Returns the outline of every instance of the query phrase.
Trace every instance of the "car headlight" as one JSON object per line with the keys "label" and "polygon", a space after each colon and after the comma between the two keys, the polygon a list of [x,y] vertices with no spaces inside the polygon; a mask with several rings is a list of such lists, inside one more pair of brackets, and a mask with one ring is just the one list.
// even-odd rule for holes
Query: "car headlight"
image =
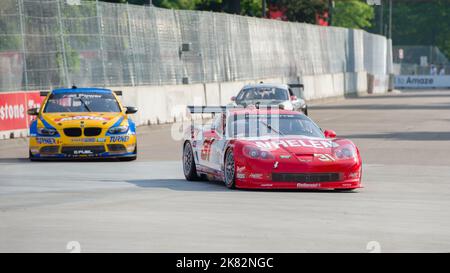
{"label": "car headlight", "polygon": [[355,148],[351,145],[344,145],[333,149],[333,152],[336,159],[341,160],[352,159],[356,159],[357,157],[357,153]]}
{"label": "car headlight", "polygon": [[249,145],[247,145],[243,147],[243,153],[248,157],[255,159],[263,159],[267,160],[274,159],[274,156],[268,151],[263,150],[257,147]]}
{"label": "car headlight", "polygon": [[108,130],[109,133],[112,134],[126,133],[128,131],[129,127],[127,126],[116,126],[118,127],[113,127]]}
{"label": "car headlight", "polygon": [[39,128],[37,129],[38,133],[38,134],[43,135],[51,136],[56,134],[57,133],[56,129],[46,128]]}

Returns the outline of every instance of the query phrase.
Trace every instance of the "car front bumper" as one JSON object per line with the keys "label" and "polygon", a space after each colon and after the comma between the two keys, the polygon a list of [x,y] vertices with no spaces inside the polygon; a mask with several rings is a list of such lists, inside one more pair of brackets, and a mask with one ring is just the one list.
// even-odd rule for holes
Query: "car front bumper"
{"label": "car front bumper", "polygon": [[112,158],[131,157],[136,156],[136,135],[127,135],[126,138],[121,138],[126,141],[117,142],[108,137],[67,139],[61,138],[54,138],[30,137],[30,157],[38,159],[73,159],[96,158]]}

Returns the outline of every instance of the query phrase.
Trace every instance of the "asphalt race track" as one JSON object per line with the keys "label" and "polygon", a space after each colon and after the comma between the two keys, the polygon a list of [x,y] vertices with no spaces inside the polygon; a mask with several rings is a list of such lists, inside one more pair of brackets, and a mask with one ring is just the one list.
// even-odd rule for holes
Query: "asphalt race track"
{"label": "asphalt race track", "polygon": [[306,191],[264,191],[228,190],[219,182],[186,182],[182,174],[180,143],[171,139],[170,125],[139,127],[139,159],[134,162],[30,162],[26,159],[27,149],[26,139],[6,140],[0,141],[0,252],[68,252],[67,243],[73,241],[79,242],[82,252],[108,251],[150,252],[363,252],[378,250],[385,252],[409,251],[450,252],[450,90],[395,92],[391,94],[344,99],[315,104],[310,109],[310,116],[323,128],[334,129],[339,136],[352,139],[360,148],[364,162],[363,181],[365,188],[349,193]]}

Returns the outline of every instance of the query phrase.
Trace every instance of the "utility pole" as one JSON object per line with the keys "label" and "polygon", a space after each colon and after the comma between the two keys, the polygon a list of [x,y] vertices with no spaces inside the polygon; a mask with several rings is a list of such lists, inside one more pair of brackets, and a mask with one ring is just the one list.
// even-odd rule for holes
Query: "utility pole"
{"label": "utility pole", "polygon": [[391,39],[392,39],[392,0],[389,0],[389,34],[388,38]]}
{"label": "utility pole", "polygon": [[380,12],[379,19],[380,31],[380,35],[383,35],[383,27],[384,23],[383,20],[384,15],[383,0],[381,0],[380,3]]}
{"label": "utility pole", "polygon": [[266,0],[262,0],[262,18],[266,18]]}
{"label": "utility pole", "polygon": [[333,9],[333,0],[328,0],[328,25],[330,26],[332,25]]}

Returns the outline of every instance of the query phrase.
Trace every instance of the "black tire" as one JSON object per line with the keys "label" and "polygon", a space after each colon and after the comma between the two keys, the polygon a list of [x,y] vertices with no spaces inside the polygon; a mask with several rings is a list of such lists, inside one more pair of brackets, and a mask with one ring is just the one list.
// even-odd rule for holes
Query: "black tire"
{"label": "black tire", "polygon": [[226,153],[224,161],[224,182],[226,186],[226,187],[231,189],[235,188],[235,165],[234,154],[233,152],[230,148]]}
{"label": "black tire", "polygon": [[194,156],[191,144],[188,142],[186,142],[183,148],[183,154],[182,158],[183,166],[183,170],[186,180],[191,181],[197,181],[201,180],[198,174],[197,175],[195,160],[194,161]]}
{"label": "black tire", "polygon": [[308,110],[307,106],[302,110],[305,115],[308,116]]}
{"label": "black tire", "polygon": [[32,151],[29,151],[29,160],[32,161],[37,161],[37,158],[33,156],[34,155],[30,152]]}

